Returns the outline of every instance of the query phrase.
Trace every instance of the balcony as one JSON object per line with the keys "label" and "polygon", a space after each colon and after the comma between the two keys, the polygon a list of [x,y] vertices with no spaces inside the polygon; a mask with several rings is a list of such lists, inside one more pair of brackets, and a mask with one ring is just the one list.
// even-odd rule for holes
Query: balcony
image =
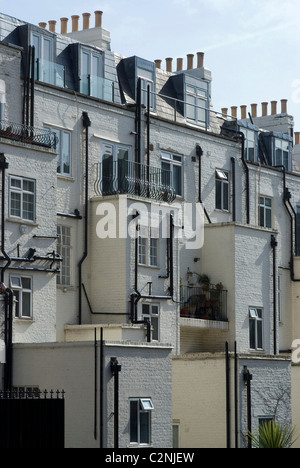
{"label": "balcony", "polygon": [[[211,285],[207,287],[197,287],[181,286],[181,298],[180,315],[181,319],[194,319],[191,321],[185,320],[181,320],[181,325],[187,325],[191,324],[194,326],[200,326],[196,321],[222,322],[226,324],[228,323],[227,312],[227,295],[228,291],[223,288],[222,285]],[[209,327],[204,324],[203,328],[226,328],[226,325],[218,327],[213,325]]]}
{"label": "balcony", "polygon": [[0,120],[0,138],[6,138],[12,140],[39,146],[45,147],[51,149],[56,149],[57,142],[57,138],[55,133],[47,130],[16,123]]}
{"label": "balcony", "polygon": [[93,75],[83,75],[81,78],[80,90],[83,94],[103,100],[110,102],[114,102],[114,82],[105,78]]}
{"label": "balcony", "polygon": [[44,60],[37,59],[35,65],[35,79],[42,82],[63,88],[65,87],[65,66],[52,62]]}
{"label": "balcony", "polygon": [[115,161],[109,159],[104,162],[97,165],[97,177],[95,185],[96,194],[102,196],[108,196],[112,195],[125,194],[143,197],[158,201],[163,201],[171,203],[176,199],[176,193],[173,187],[167,182],[171,180],[169,171],[163,169],[123,160]]}

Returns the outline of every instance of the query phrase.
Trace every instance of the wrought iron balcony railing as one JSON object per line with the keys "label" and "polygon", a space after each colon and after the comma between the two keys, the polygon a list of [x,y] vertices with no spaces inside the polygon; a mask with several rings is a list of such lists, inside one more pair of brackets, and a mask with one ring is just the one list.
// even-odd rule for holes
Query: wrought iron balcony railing
{"label": "wrought iron balcony railing", "polygon": [[107,196],[117,194],[127,194],[139,196],[159,201],[165,201],[170,203],[174,201],[176,197],[176,191],[170,184],[171,177],[170,172],[155,167],[122,160],[116,161],[109,160],[97,165],[97,177],[95,185],[95,190],[98,195]]}
{"label": "wrought iron balcony railing", "polygon": [[217,285],[211,285],[208,287],[197,287],[181,286],[181,306],[180,313],[181,317],[217,321],[227,321],[227,295],[228,291],[221,286]]}
{"label": "wrought iron balcony railing", "polygon": [[7,138],[12,140],[19,141],[49,148],[56,149],[57,143],[57,138],[54,132],[47,130],[16,123],[0,120],[0,138]]}

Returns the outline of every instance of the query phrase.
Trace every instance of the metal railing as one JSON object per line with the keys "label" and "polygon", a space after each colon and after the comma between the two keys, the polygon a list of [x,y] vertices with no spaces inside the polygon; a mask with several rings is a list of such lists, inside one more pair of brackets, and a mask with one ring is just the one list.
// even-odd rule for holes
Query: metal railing
{"label": "metal railing", "polygon": [[162,170],[163,169],[128,161],[112,161],[110,159],[102,163],[96,165],[97,169],[97,175],[95,185],[95,191],[97,195],[106,196],[118,194],[128,194],[148,198],[159,201],[165,201],[170,203],[174,201],[176,197],[176,192],[171,183],[171,176],[170,171]]}
{"label": "metal railing", "polygon": [[80,90],[83,94],[103,100],[110,102],[114,102],[114,82],[108,79],[94,75],[83,75],[81,78]]}
{"label": "metal railing", "polygon": [[12,140],[19,141],[36,145],[43,146],[49,148],[56,149],[57,143],[57,138],[54,132],[49,131],[51,130],[40,129],[22,124],[19,124],[12,122],[0,120],[0,138],[7,138]]}
{"label": "metal railing", "polygon": [[64,88],[65,86],[65,66],[49,61],[37,59],[35,65],[35,79],[42,82],[56,86]]}
{"label": "metal railing", "polygon": [[216,321],[227,321],[227,295],[228,291],[217,285],[211,285],[208,287],[197,287],[181,286],[181,299],[180,316],[184,318],[192,318]]}

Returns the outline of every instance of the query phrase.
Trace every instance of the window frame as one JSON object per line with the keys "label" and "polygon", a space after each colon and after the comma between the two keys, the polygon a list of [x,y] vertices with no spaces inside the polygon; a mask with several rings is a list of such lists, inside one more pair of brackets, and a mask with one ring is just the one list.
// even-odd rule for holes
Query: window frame
{"label": "window frame", "polygon": [[[13,175],[9,175],[9,216],[10,218],[22,220],[31,222],[35,222],[36,218],[36,180],[30,178],[19,176]],[[29,214],[29,210],[26,210],[25,209],[24,205],[27,201],[24,201],[24,195],[27,195],[33,197],[33,201],[31,203],[33,206],[32,214],[32,218],[24,216],[25,212],[27,211]],[[12,194],[20,196],[19,205],[19,209],[20,215],[12,214]],[[24,182],[28,182],[33,183],[34,187],[34,191],[33,192],[24,189]],[[12,186],[12,180],[19,181],[21,185],[20,187]]]}
{"label": "window frame", "polygon": [[[140,235],[138,237],[138,264],[141,266],[153,268],[160,268],[160,239],[158,235],[152,235],[152,231],[156,231],[149,227],[143,226],[139,226],[139,231]],[[154,248],[156,251],[156,255],[153,255]],[[153,245],[153,241],[155,241],[156,245],[155,247]],[[156,261],[154,262],[154,258]]]}
{"label": "window frame", "polygon": [[[209,101],[209,93],[207,87],[205,88],[193,83],[186,82],[185,87],[185,115],[187,120],[196,124],[200,126],[204,126],[207,128],[209,124],[209,109],[208,105]],[[193,117],[191,117],[189,111],[192,108]],[[202,111],[205,116],[204,121],[201,117]],[[188,102],[189,97],[194,102]]]}
{"label": "window frame", "polygon": [[[119,166],[118,162],[120,161],[119,157],[120,151],[124,151],[128,153],[128,158],[124,161],[127,162],[127,176],[130,177],[133,171],[132,154],[132,147],[120,143],[107,140],[100,140],[100,169],[101,193],[112,192],[118,193],[121,189],[122,192],[122,186],[120,186],[119,173]],[[108,170],[110,173],[111,169],[110,165],[112,162],[112,173],[108,175],[108,179],[109,190],[103,190],[104,180],[105,175],[104,172],[104,161],[108,162]],[[111,154],[105,152],[105,147],[111,147]],[[107,159],[103,159],[105,155],[111,156],[112,160],[110,161]],[[125,193],[127,193],[125,189]]]}
{"label": "window frame", "polygon": [[[153,332],[152,335],[152,341],[160,342],[160,304],[158,303],[142,303],[142,315],[143,319],[149,319],[151,325],[152,325],[154,321],[157,325],[153,327],[154,329],[154,333]],[[145,306],[149,308],[148,312],[145,312],[144,310]],[[157,308],[157,313],[154,313],[152,309]],[[157,333],[156,337],[154,334],[155,333]]]}
{"label": "window frame", "polygon": [[[273,164],[275,167],[278,166],[284,166],[286,171],[290,171],[291,161],[291,149],[290,151],[291,143],[288,141],[280,138],[274,137],[274,159]],[[284,157],[284,147],[283,149],[284,144],[286,144],[288,148],[287,149],[287,164],[285,164]],[[278,160],[277,151],[281,151],[280,160]]]}
{"label": "window frame", "polygon": [[[250,350],[255,351],[264,351],[264,315],[262,307],[249,307],[249,346]],[[251,347],[252,343],[254,343],[256,347]],[[251,324],[255,325],[253,330]],[[254,331],[254,337],[252,334]],[[260,342],[262,346],[259,346]]]}
{"label": "window frame", "polygon": [[[12,274],[10,277],[10,287],[14,294],[15,302],[15,312],[14,314],[16,319],[27,320],[32,320],[33,316],[33,279],[31,276],[23,275],[19,275]],[[29,294],[29,315],[23,315],[23,310],[24,294]],[[23,287],[22,280],[30,280],[30,288]],[[13,279],[20,279],[20,285],[13,284]],[[18,294],[16,295],[16,291]]]}
{"label": "window frame", "polygon": [[[243,127],[240,127],[240,131],[245,135],[245,143],[244,154],[245,160],[249,161],[250,162],[257,162],[258,160],[258,132],[252,129]],[[249,145],[250,142],[253,143],[253,158],[249,158],[249,150],[252,149],[252,146]],[[253,140],[249,138],[249,134],[253,134]]]}
{"label": "window frame", "polygon": [[[44,129],[54,133],[58,140],[57,141],[56,150],[58,154],[57,159],[57,174],[63,176],[68,177],[72,177],[72,133],[70,130],[62,129],[55,127],[49,126],[45,126]],[[63,157],[65,156],[64,152],[65,144],[67,144],[68,152],[67,158]],[[68,161],[69,167],[69,171],[64,171],[65,161]],[[68,141],[65,140],[67,137]]]}
{"label": "window frame", "polygon": [[[140,446],[147,447],[151,445],[152,435],[152,420],[151,413],[155,410],[151,398],[130,398],[129,401],[129,446]],[[147,429],[146,429],[148,437],[146,442],[142,440],[142,425],[143,421],[141,421],[143,415],[147,415]],[[151,409],[144,410],[141,402],[144,400],[151,401],[152,407]],[[132,407],[134,403],[137,407],[136,408],[136,421],[131,420],[133,416]],[[136,437],[133,437],[133,432],[136,432]],[[133,438],[138,440],[132,440]]]}
{"label": "window frame", "polygon": [[[225,212],[230,213],[230,173],[228,170],[220,169],[216,169],[215,174],[215,203],[216,209]],[[220,195],[220,205],[218,198],[218,192]],[[226,189],[227,191],[227,197],[226,194]]]}
{"label": "window frame", "polygon": [[[168,184],[163,184],[176,190],[175,176],[174,172],[174,168],[180,168],[180,193],[176,192],[176,196],[180,198],[184,198],[184,178],[183,155],[169,152],[167,151],[162,151],[161,154],[162,182],[163,181],[167,172],[170,179]],[[163,168],[163,164],[169,164],[169,169],[167,170]]]}
{"label": "window frame", "polygon": [[[259,195],[258,202],[258,225],[263,228],[270,229],[274,228],[273,227],[273,200],[271,197],[263,195]],[[270,224],[269,226],[267,220],[268,218],[267,214],[270,213]],[[271,202],[270,206],[266,205],[266,200],[267,200]],[[263,218],[263,223],[262,220],[262,216]],[[262,204],[261,200],[263,200]]]}
{"label": "window frame", "polygon": [[[58,237],[57,242],[57,252],[63,260],[61,264],[60,271],[57,275],[57,286],[67,287],[71,287],[72,283],[72,271],[71,264],[72,254],[71,256],[72,250],[72,228],[69,226],[59,224],[57,227],[57,233]],[[59,242],[64,240],[62,236],[69,238],[69,244],[65,244],[64,242]],[[66,237],[66,234],[62,234],[62,229],[70,231]],[[64,278],[68,278],[67,282],[63,282]],[[64,254],[65,250],[67,250],[67,255]],[[68,272],[68,274],[65,273],[66,269]]]}
{"label": "window frame", "polygon": [[[104,91],[104,57],[103,52],[91,48],[85,47],[80,47],[80,83],[79,87],[82,94],[103,99]],[[93,77],[96,77],[97,79],[96,83],[93,82]],[[97,60],[96,71],[95,68],[95,58]],[[87,57],[87,62],[85,62],[84,57]],[[99,86],[102,88],[99,94]],[[87,74],[83,74],[86,70]]]}

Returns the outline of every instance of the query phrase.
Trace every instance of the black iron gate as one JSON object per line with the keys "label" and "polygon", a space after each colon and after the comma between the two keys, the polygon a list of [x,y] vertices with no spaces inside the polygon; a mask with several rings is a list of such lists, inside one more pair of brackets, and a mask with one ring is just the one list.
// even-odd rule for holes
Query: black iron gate
{"label": "black iron gate", "polygon": [[17,392],[0,392],[0,448],[64,448],[64,428],[65,424],[64,419],[65,407],[64,392]]}

